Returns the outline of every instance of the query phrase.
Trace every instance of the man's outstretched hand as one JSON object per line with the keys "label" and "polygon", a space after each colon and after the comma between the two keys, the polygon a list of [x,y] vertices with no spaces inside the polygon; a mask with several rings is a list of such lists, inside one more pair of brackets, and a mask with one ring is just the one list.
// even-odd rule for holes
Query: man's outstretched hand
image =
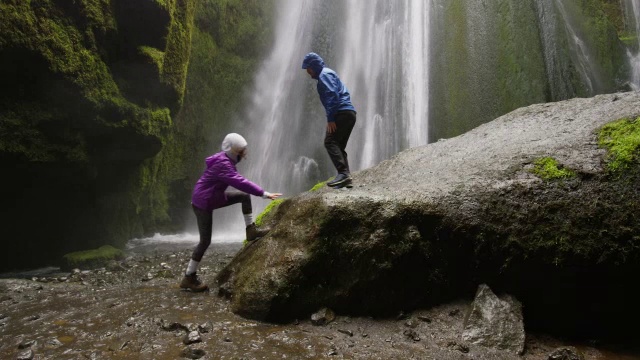
{"label": "man's outstretched hand", "polygon": [[328,122],[327,125],[327,133],[331,134],[335,132],[337,128],[336,123],[334,122]]}

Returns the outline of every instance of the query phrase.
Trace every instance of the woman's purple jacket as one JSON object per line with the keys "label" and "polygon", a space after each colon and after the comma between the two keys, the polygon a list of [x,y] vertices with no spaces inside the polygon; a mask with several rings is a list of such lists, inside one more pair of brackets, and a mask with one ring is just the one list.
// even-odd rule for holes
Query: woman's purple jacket
{"label": "woman's purple jacket", "polygon": [[207,168],[196,184],[192,196],[192,204],[198,208],[209,211],[222,207],[227,204],[227,198],[225,191],[229,185],[246,193],[256,196],[262,196],[265,192],[260,186],[246,179],[238,173],[234,161],[231,160],[224,151],[223,151],[206,158],[206,162]]}

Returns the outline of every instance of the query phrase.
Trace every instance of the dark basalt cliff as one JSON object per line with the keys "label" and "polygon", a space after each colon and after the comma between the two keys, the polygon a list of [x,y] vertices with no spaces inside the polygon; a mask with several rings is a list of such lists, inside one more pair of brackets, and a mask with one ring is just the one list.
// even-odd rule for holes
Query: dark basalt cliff
{"label": "dark basalt cliff", "polygon": [[3,169],[0,189],[2,236],[1,269],[39,265],[69,250],[90,248],[105,243],[120,244],[134,236],[141,235],[146,227],[167,216],[162,197],[167,193],[153,188],[161,165],[151,160],[171,138],[173,121],[182,104],[189,61],[195,2],[191,0],[80,0],[68,1],[46,0],[8,0],[0,3],[0,157]]}

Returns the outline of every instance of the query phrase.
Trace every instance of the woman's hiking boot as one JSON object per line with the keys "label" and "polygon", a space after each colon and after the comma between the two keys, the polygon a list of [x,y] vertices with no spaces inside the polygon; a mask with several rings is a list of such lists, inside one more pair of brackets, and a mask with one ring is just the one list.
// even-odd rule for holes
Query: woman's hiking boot
{"label": "woman's hiking boot", "polygon": [[340,187],[345,186],[349,184],[351,184],[352,179],[349,174],[341,173],[339,173],[335,178],[327,183],[327,186],[332,187]]}
{"label": "woman's hiking boot", "polygon": [[270,230],[271,229],[259,228],[257,227],[255,223],[253,223],[246,227],[246,237],[247,241],[253,241],[266,235]]}
{"label": "woman's hiking boot", "polygon": [[202,292],[208,289],[208,286],[200,281],[195,273],[194,274],[186,275],[183,278],[180,284],[180,288],[189,290],[193,292]]}

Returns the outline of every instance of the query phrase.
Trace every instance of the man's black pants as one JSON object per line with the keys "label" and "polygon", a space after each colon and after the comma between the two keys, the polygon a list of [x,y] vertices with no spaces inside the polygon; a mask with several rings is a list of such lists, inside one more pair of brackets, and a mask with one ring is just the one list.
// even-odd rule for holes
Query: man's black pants
{"label": "man's black pants", "polygon": [[347,155],[345,149],[351,133],[356,121],[356,113],[353,111],[339,111],[336,116],[336,130],[332,133],[326,133],[324,143],[326,149],[338,173],[350,174],[350,172]]}

